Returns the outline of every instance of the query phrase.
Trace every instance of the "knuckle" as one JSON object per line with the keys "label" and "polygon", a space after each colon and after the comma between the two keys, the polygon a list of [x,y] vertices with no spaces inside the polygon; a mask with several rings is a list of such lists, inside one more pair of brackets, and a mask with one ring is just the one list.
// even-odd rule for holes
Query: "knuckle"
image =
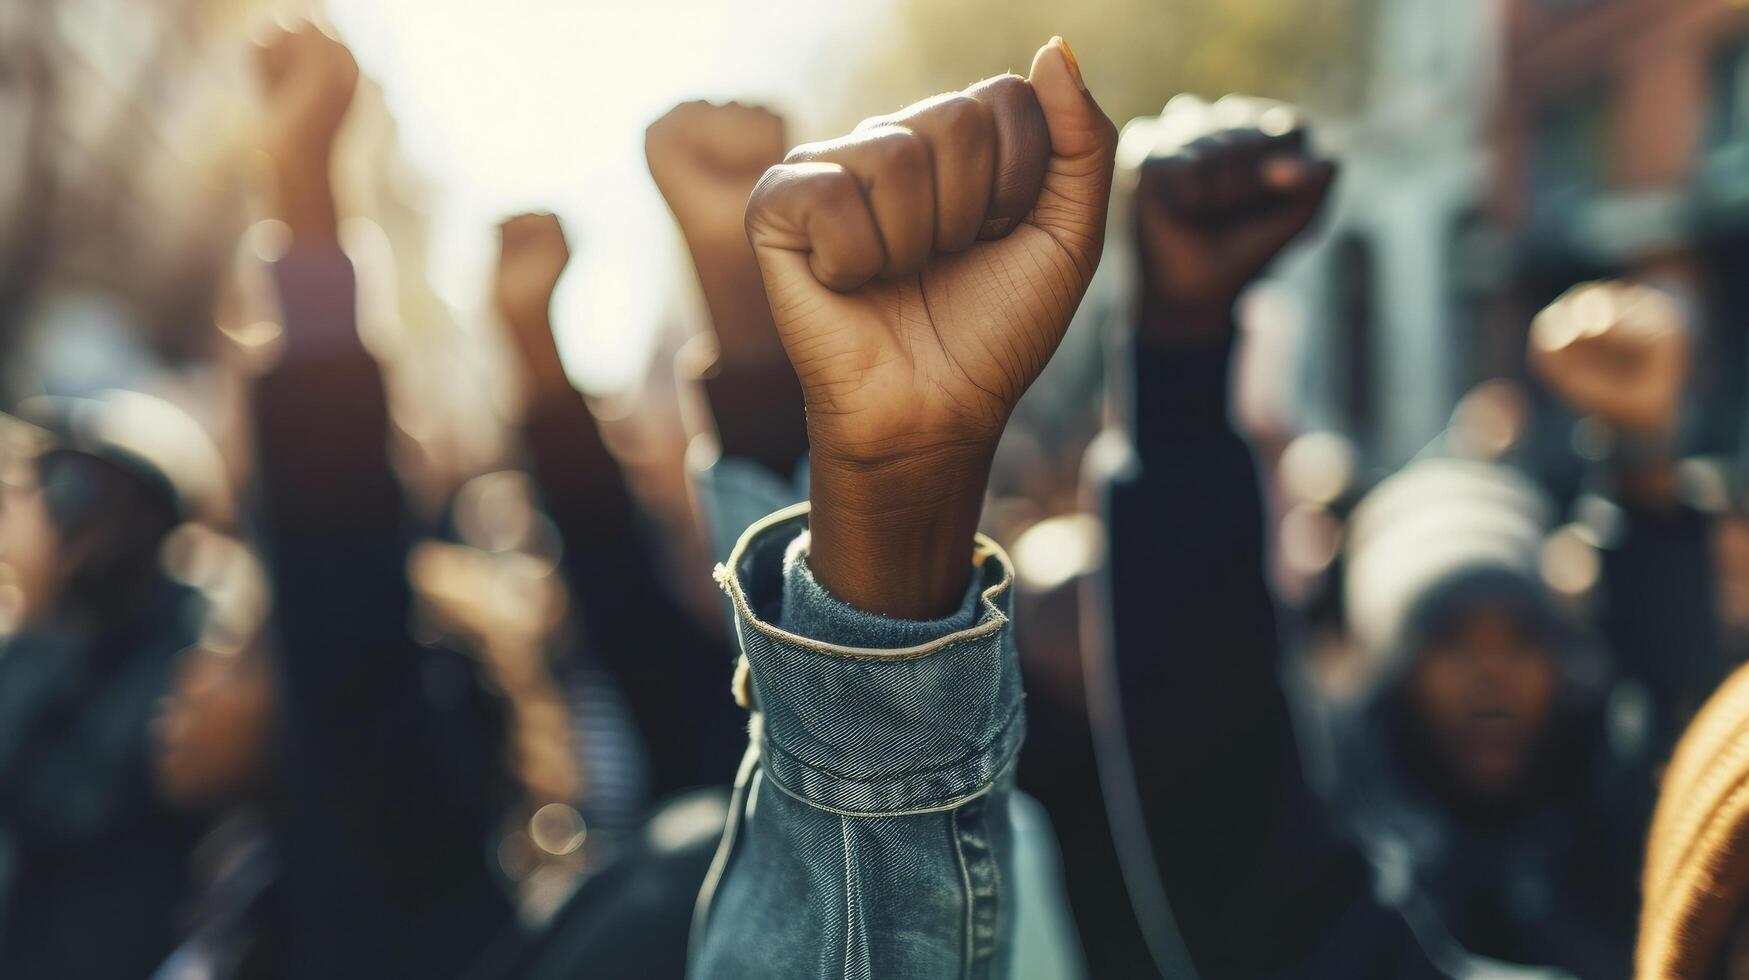
{"label": "knuckle", "polygon": [[995,98],[1013,98],[1030,94],[1028,83],[1016,74],[1008,73],[980,82],[976,89]]}
{"label": "knuckle", "polygon": [[928,148],[915,132],[905,127],[889,126],[871,134],[865,145],[866,151],[875,165],[884,171],[904,176],[914,174],[926,170],[929,162]]}
{"label": "knuckle", "polygon": [[988,132],[991,119],[989,108],[983,103],[966,95],[954,95],[942,101],[930,111],[939,119],[935,124],[944,138],[958,142],[967,142],[981,138]]}

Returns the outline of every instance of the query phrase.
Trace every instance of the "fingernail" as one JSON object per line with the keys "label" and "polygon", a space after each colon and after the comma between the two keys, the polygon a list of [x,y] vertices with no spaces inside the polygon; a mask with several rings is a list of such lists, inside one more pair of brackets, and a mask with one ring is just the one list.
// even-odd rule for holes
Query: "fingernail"
{"label": "fingernail", "polygon": [[1061,36],[1053,36],[1050,42],[1059,47],[1072,77],[1079,89],[1084,92],[1088,91],[1087,86],[1083,79],[1077,60],[1067,43]]}

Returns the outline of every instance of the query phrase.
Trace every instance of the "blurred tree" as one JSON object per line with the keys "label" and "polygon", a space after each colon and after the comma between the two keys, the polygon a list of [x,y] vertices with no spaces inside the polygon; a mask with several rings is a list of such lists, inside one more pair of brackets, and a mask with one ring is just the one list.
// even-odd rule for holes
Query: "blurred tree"
{"label": "blurred tree", "polygon": [[1116,122],[1159,110],[1169,97],[1184,91],[1212,98],[1235,91],[1290,100],[1316,109],[1333,110],[1352,105],[1364,91],[1374,0],[981,0],[898,0],[889,35],[876,41],[863,65],[864,84],[852,89],[863,104],[844,106],[845,117],[857,118],[892,106],[867,104],[866,93],[874,91],[897,106],[923,92],[954,89],[1004,69],[1025,73],[1031,52],[1053,33],[1067,37],[1086,73],[1089,86]]}

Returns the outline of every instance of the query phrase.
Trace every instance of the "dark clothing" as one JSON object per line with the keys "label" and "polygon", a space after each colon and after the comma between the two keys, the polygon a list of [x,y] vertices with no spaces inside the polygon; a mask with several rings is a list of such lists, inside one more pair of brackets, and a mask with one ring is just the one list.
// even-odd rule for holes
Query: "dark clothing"
{"label": "dark clothing", "polygon": [[1440,976],[1402,919],[1373,899],[1370,870],[1358,849],[1343,839],[1305,778],[1278,676],[1277,626],[1262,562],[1264,515],[1251,451],[1226,421],[1230,351],[1163,353],[1137,350],[1133,457],[1099,474],[1110,544],[1106,598],[1107,643],[1142,820],[1180,941],[1163,937],[1162,948],[1180,947],[1202,977],[1412,978]]}
{"label": "dark clothing", "polygon": [[1279,680],[1277,625],[1262,565],[1264,515],[1251,453],[1226,419],[1230,350],[1167,353],[1143,349],[1135,354],[1133,456],[1105,468],[1103,501],[1110,538],[1108,643],[1142,822],[1184,951],[1202,976],[1417,977],[1458,971],[1472,952],[1566,968],[1585,978],[1627,975],[1638,855],[1652,787],[1648,765],[1681,724],[1668,690],[1705,684],[1711,611],[1704,570],[1704,523],[1689,515],[1651,515],[1628,509],[1620,544],[1604,558],[1608,637],[1619,668],[1654,691],[1653,734],[1639,753],[1614,756],[1597,711],[1562,709],[1545,763],[1562,778],[1543,780],[1545,792],[1504,813],[1455,808],[1419,765],[1404,732],[1368,730],[1367,737],[1390,744],[1397,764],[1377,774],[1399,808],[1346,808],[1341,824],[1306,780]]}
{"label": "dark clothing", "polygon": [[190,593],[159,581],[129,620],[95,639],[27,632],[0,644],[0,976],[48,980],[146,976],[175,944],[178,903],[186,896],[188,852],[199,832],[199,823],[168,812],[154,796],[148,725],[170,684],[176,659],[195,639],[199,619]]}
{"label": "dark clothing", "polygon": [[704,789],[680,796],[658,811],[640,835],[579,887],[550,920],[541,935],[482,973],[483,977],[523,980],[682,980],[685,976],[690,931],[699,893],[716,852],[727,815],[728,789]]}
{"label": "dark clothing", "polygon": [[280,364],[255,385],[254,411],[263,537],[273,585],[278,725],[274,791],[264,813],[283,872],[279,886],[292,976],[440,977],[460,975],[511,922],[511,905],[490,863],[490,839],[510,790],[503,772],[503,711],[479,689],[469,657],[416,644],[407,631],[412,596],[406,570],[410,531],[403,494],[386,458],[390,424],[379,370],[357,339],[354,321],[355,289],[349,262],[337,251],[291,254],[277,266],[289,348]]}
{"label": "dark clothing", "polygon": [[746,741],[746,716],[729,695],[734,658],[731,645],[701,629],[664,584],[625,475],[603,441],[598,424],[581,395],[572,390],[532,405],[522,432],[545,507],[563,539],[563,566],[574,610],[578,611],[586,655],[610,670],[648,753],[650,794],[658,800],[688,788],[726,784],[735,770]]}

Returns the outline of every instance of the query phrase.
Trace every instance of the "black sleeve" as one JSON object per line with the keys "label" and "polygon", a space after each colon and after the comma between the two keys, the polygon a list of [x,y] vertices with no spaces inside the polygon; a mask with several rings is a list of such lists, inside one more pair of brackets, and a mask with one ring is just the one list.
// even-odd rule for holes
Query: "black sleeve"
{"label": "black sleeve", "polygon": [[726,642],[701,629],[660,579],[659,564],[642,532],[640,514],[622,471],[603,441],[598,424],[580,394],[565,392],[532,405],[523,432],[544,502],[563,539],[564,567],[587,645],[615,677],[651,758],[651,790],[658,799],[681,789],[731,782],[746,740],[745,715],[730,696],[733,656]]}
{"label": "black sleeve", "polygon": [[1643,685],[1651,700],[1651,754],[1661,760],[1670,750],[1692,716],[1723,679],[1726,669],[1719,639],[1712,551],[1713,520],[1702,512],[1678,503],[1664,508],[1630,502],[1624,508],[1620,535],[1603,551],[1602,631],[1620,671]]}
{"label": "black sleeve", "polygon": [[769,364],[721,367],[701,382],[716,425],[723,456],[756,461],[787,481],[794,476],[808,449],[803,395],[797,377],[787,358],[779,357]]}
{"label": "black sleeve", "polygon": [[389,422],[382,378],[354,331],[355,288],[349,262],[336,252],[287,257],[278,268],[287,332],[286,356],[253,389],[260,524],[273,585],[278,767],[273,804],[290,906],[300,918],[299,958],[314,963],[378,964],[389,973],[437,975],[455,971],[508,924],[509,905],[487,861],[487,842],[506,794],[501,714],[480,692],[464,657],[421,647],[409,637],[408,518],[401,488],[387,459]]}
{"label": "black sleeve", "polygon": [[1359,852],[1339,838],[1304,776],[1278,674],[1277,625],[1264,571],[1264,512],[1252,453],[1226,420],[1231,349],[1187,352],[1135,351],[1133,456],[1103,476],[1096,474],[1110,545],[1105,594],[1106,656],[1113,673],[1129,764],[1127,772],[1102,758],[1102,779],[1130,777],[1154,863],[1183,947],[1202,976],[1432,976],[1401,919],[1372,902],[1369,872]]}

